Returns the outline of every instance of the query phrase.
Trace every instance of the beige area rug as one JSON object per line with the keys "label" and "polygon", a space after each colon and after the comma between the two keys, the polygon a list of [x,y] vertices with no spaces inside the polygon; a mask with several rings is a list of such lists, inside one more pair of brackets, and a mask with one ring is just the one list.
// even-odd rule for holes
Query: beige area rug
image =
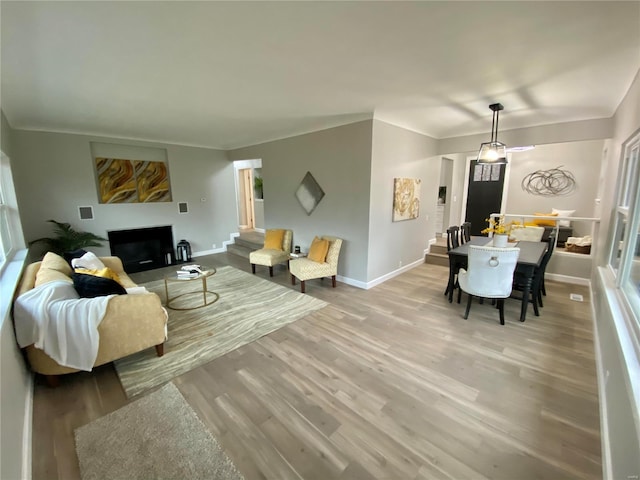
{"label": "beige area rug", "polygon": [[244,479],[172,382],[160,389],[101,418],[75,430],[75,439],[82,480],[107,479],[199,479],[240,480]]}
{"label": "beige area rug", "polygon": [[[168,336],[163,357],[157,357],[153,348],[114,362],[121,382],[129,398],[146,390],[162,384],[183,373],[258,339],[327,305],[327,303],[229,266],[218,268],[217,273],[207,279],[208,289],[219,294],[219,300],[214,304],[193,310],[179,311],[169,309]],[[203,288],[200,281],[169,283],[171,297],[180,293]],[[156,293],[165,301],[164,280],[144,284],[147,289]],[[196,305],[203,300],[202,295],[191,295],[183,298]],[[172,302],[172,305],[181,307],[186,304]]]}

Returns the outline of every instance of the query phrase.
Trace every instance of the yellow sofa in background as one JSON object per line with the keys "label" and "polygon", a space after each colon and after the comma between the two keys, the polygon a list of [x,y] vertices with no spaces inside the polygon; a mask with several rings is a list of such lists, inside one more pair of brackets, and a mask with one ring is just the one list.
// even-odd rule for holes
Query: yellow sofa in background
{"label": "yellow sofa in background", "polygon": [[[167,315],[157,294],[148,292],[139,294],[116,295],[108,301],[106,313],[98,327],[99,337],[99,347],[94,367],[105,364],[151,347],[155,347],[159,357],[163,355],[163,347],[166,337]],[[37,286],[53,281],[67,281],[73,284],[71,266],[61,257],[50,252],[40,261],[28,265],[24,271],[15,298]],[[43,351],[30,344],[24,350],[32,371],[46,376],[48,384],[55,386],[59,382],[58,375],[80,371],[59,364]],[[103,264],[116,273],[123,287],[128,288],[137,286],[124,271],[121,260],[116,257],[99,257]]]}

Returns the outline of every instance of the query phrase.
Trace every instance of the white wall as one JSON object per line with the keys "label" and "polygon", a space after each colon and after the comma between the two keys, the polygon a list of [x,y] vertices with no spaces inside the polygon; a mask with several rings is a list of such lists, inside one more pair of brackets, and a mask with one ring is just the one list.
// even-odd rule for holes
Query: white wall
{"label": "white wall", "polygon": [[[595,212],[595,201],[598,189],[598,174],[600,170],[604,140],[589,140],[572,142],[537,145],[535,149],[523,152],[512,153],[510,165],[510,171],[507,195],[507,213],[513,213],[532,214],[537,212],[550,213],[553,208],[565,210],[575,210],[574,217],[593,217]],[[521,188],[522,180],[530,173],[540,170],[547,170],[557,167],[561,167],[572,174],[575,179],[576,189],[568,195],[555,196],[542,196],[529,193]],[[589,224],[573,222],[574,236],[590,235],[591,229]]]}
{"label": "white wall", "polygon": [[[606,267],[609,248],[601,248],[596,258],[597,266],[593,271],[591,279],[594,293],[594,306],[600,389],[603,454],[607,479],[619,479],[636,478],[640,470],[640,395],[634,394],[633,384],[637,390],[640,379],[640,360],[637,352],[629,342],[630,334],[627,321],[631,321],[621,303],[613,281]],[[615,196],[617,175],[623,144],[640,129],[640,70],[614,117],[615,128],[611,142],[607,142],[607,154],[602,166],[603,192],[602,199],[602,226],[598,240],[601,245],[609,245],[612,241],[611,229],[612,215],[616,200]]]}
{"label": "white wall", "polygon": [[[0,273],[0,423],[1,427],[0,440],[0,478],[7,479],[30,478],[31,466],[31,441],[32,375],[27,368],[20,350],[17,345],[10,312],[14,291],[22,269],[26,252],[22,250]],[[0,148],[13,162],[12,133],[4,115],[0,110]],[[24,244],[17,247],[24,248]]]}
{"label": "white wall", "polygon": [[[435,238],[435,221],[441,163],[439,157],[433,157],[436,149],[436,141],[432,138],[374,119],[373,128],[371,170],[371,191],[369,209],[369,251],[367,281],[371,282],[416,261],[422,261],[430,239]],[[416,178],[421,180],[420,214],[417,219],[393,222],[392,217],[394,182],[395,177]]]}
{"label": "white wall", "polygon": [[[261,157],[264,183],[264,202],[265,228],[289,228],[293,230],[293,244],[308,249],[315,235],[333,235],[343,239],[338,270],[339,275],[356,284],[366,282],[367,272],[371,153],[372,119],[361,122],[230,151],[229,156],[235,160]],[[326,194],[311,215],[307,215],[295,197],[295,192],[308,170]]]}
{"label": "white wall", "polygon": [[[14,130],[12,135],[14,178],[26,241],[45,236],[51,236],[52,231],[48,219],[69,222],[76,228],[107,237],[107,231],[163,225],[173,225],[174,243],[187,238],[194,253],[211,251],[214,243],[219,247],[230,238],[230,234],[237,231],[237,220],[234,206],[236,202],[233,166],[223,151],[80,135]],[[130,150],[132,155],[148,147],[150,151],[166,150],[173,201],[143,204],[99,204],[91,148],[93,141],[102,144],[115,144],[113,148],[125,154]],[[77,206],[90,206],[94,208],[94,220],[79,220]],[[188,202],[189,214],[178,214],[177,202]],[[108,242],[104,247],[93,249],[99,254],[109,254]]]}

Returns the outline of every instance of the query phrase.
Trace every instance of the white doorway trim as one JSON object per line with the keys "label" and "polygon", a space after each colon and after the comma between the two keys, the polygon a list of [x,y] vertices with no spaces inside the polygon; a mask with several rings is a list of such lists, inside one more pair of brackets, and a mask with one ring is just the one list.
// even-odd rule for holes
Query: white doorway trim
{"label": "white doorway trim", "polygon": [[[477,154],[466,156],[464,183],[463,184],[463,192],[461,210],[460,224],[464,223],[466,218],[467,201],[468,193],[469,179],[470,165],[471,161],[477,159]],[[490,212],[493,213],[499,213],[503,212],[506,213],[506,210],[510,172],[510,168],[512,159],[512,154],[507,152],[507,159],[508,163],[506,164],[503,184],[503,188],[500,212]]]}
{"label": "white doorway trim", "polygon": [[[237,223],[239,228],[255,228],[254,194],[253,193],[253,169],[262,167],[262,159],[249,159],[247,160],[238,160],[233,162],[234,166],[234,172],[236,196],[236,213]],[[243,224],[241,220],[243,218],[243,214],[250,219]],[[247,172],[249,177],[249,183],[247,186]]]}

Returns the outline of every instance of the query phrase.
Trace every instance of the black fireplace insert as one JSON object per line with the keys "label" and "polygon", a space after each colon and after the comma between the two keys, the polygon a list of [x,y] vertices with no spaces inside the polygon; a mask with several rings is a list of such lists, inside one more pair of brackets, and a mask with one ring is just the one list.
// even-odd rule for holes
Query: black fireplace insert
{"label": "black fireplace insert", "polygon": [[118,257],[122,260],[125,271],[131,273],[144,271],[175,264],[176,260],[173,244],[172,226],[155,227],[124,230],[108,231],[108,238],[112,255]]}

